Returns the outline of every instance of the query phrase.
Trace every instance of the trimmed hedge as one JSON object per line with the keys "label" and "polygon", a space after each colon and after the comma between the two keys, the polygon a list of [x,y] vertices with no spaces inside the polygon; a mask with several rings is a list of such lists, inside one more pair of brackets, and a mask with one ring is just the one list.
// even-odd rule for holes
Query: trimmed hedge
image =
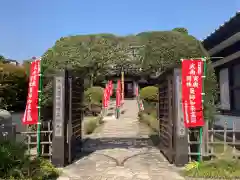
{"label": "trimmed hedge", "polygon": [[96,104],[101,104],[104,91],[105,90],[101,87],[97,86],[93,86],[93,87],[87,89],[84,93],[85,101],[88,102]]}
{"label": "trimmed hedge", "polygon": [[96,116],[97,115],[101,112],[102,104],[102,99],[104,91],[103,87],[95,86],[94,87],[88,88],[84,93],[84,97],[85,111],[87,114],[91,114]]}
{"label": "trimmed hedge", "polygon": [[145,100],[146,101],[152,101],[156,102],[158,99],[158,88],[154,86],[149,86],[142,88],[140,91],[140,95],[141,99]]}
{"label": "trimmed hedge", "polygon": [[104,123],[103,120],[102,116],[97,116],[99,117],[91,117],[91,119],[89,119],[85,120],[84,125],[84,133],[86,134],[90,134],[94,132],[98,126]]}

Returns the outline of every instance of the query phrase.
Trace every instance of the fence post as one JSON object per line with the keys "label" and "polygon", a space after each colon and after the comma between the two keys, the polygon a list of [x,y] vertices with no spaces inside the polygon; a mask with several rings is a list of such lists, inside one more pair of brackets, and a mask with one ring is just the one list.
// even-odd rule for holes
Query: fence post
{"label": "fence post", "polygon": [[66,129],[67,125],[66,124],[68,116],[67,111],[68,113],[67,100],[68,100],[67,93],[68,90],[67,83],[68,80],[66,74],[66,70],[61,70],[57,72],[57,73],[54,77],[54,82],[53,91],[54,89],[53,98],[53,131],[52,152],[52,163],[57,167],[63,167],[65,166],[67,161],[66,152],[67,148],[66,147]]}

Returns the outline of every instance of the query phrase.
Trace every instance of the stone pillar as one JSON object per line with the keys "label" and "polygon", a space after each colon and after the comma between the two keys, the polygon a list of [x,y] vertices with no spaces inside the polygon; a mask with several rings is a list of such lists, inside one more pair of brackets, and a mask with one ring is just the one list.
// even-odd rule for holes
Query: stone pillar
{"label": "stone pillar", "polygon": [[67,113],[68,109],[67,108],[67,84],[66,71],[62,70],[58,72],[54,78],[54,83],[53,87],[54,91],[53,96],[53,131],[52,152],[52,163],[57,167],[63,167],[66,165],[67,161],[66,152],[67,148],[66,143],[66,129]]}
{"label": "stone pillar", "polygon": [[174,145],[173,145],[175,153],[174,160],[174,164],[177,166],[183,166],[188,163],[188,131],[185,127],[184,122],[182,108],[182,99],[181,80],[181,70],[179,69],[174,69],[174,95],[174,99],[173,103],[174,103],[173,107],[174,111],[174,118],[173,122],[174,126],[174,132],[176,133],[173,133],[174,139]]}

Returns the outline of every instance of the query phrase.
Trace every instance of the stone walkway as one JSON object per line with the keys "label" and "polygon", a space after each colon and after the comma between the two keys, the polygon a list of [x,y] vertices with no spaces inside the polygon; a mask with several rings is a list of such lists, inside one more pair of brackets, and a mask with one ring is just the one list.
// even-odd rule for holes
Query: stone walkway
{"label": "stone walkway", "polygon": [[137,117],[138,106],[136,100],[125,100],[124,104],[122,108],[122,113],[120,119],[115,119],[112,115],[114,112],[114,106],[115,102],[111,102],[110,108],[108,112],[109,116],[104,119],[105,122],[100,132],[92,135],[85,143],[83,149],[85,156],[81,158],[71,165],[63,169],[63,175],[57,179],[60,180],[183,180],[184,178],[179,175],[176,168],[168,163],[168,162],[159,151],[157,148],[153,147],[151,141],[148,137],[150,130],[144,125],[139,124]]}

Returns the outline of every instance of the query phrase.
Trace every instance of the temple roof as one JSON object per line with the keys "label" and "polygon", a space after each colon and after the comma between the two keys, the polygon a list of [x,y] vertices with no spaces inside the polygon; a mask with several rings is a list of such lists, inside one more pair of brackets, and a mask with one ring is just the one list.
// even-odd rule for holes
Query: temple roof
{"label": "temple roof", "polygon": [[212,36],[217,33],[221,32],[221,30],[230,24],[230,23],[238,18],[240,18],[240,11],[237,11],[231,18],[226,21],[221,25],[217,28],[215,30],[202,40],[202,42],[206,41]]}

